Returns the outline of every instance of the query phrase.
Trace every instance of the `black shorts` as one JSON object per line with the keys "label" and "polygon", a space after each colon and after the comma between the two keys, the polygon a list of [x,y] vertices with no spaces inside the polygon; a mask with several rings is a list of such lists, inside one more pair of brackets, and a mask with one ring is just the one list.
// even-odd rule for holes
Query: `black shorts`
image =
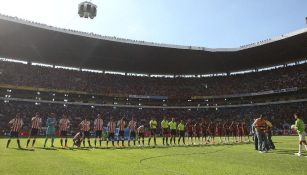
{"label": "black shorts", "polygon": [[144,133],[138,133],[138,137],[140,138],[144,138]]}
{"label": "black shorts", "polygon": [[188,132],[188,137],[193,137],[193,132],[189,131],[191,132]]}
{"label": "black shorts", "polygon": [[96,130],[95,135],[95,137],[97,137],[101,138],[102,136],[102,131],[100,130]]}
{"label": "black shorts", "polygon": [[174,136],[176,135],[176,130],[174,129],[171,130],[171,135]]}
{"label": "black shorts", "polygon": [[203,137],[207,137],[208,134],[207,131],[203,131],[202,134]]}
{"label": "black shorts", "polygon": [[67,131],[61,131],[60,136],[65,137],[67,136]]}
{"label": "black shorts", "polygon": [[111,141],[109,140],[114,141],[114,133],[108,133],[108,140]]}
{"label": "black shorts", "polygon": [[156,128],[149,129],[151,130],[151,135],[156,135]]}
{"label": "black shorts", "polygon": [[119,131],[119,135],[118,136],[122,138],[124,138],[124,131]]}
{"label": "black shorts", "polygon": [[185,131],[179,131],[180,138],[181,137],[185,137]]}
{"label": "black shorts", "polygon": [[85,137],[89,138],[90,136],[90,132],[88,131],[83,131],[83,137]]}
{"label": "black shorts", "polygon": [[38,136],[39,129],[33,128],[31,128],[30,135],[31,136]]}
{"label": "black shorts", "polygon": [[18,138],[19,136],[19,132],[11,131],[10,133],[10,137],[14,137]]}
{"label": "black shorts", "polygon": [[136,136],[136,135],[135,131],[131,131],[130,134],[130,139],[134,139]]}
{"label": "black shorts", "polygon": [[162,128],[162,135],[164,136],[169,134],[169,129],[167,128]]}
{"label": "black shorts", "polygon": [[224,132],[225,136],[230,136],[231,135],[229,130],[225,130]]}

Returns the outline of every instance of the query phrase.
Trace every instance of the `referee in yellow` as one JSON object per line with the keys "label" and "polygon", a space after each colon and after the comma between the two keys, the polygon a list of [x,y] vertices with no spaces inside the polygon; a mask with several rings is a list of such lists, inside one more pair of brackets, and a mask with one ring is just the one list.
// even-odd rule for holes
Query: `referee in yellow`
{"label": "referee in yellow", "polygon": [[165,145],[165,141],[166,141],[166,145],[168,145],[168,141],[169,129],[169,123],[166,118],[165,115],[163,119],[161,122],[162,135],[163,139],[163,145]]}
{"label": "referee in yellow", "polygon": [[180,143],[181,137],[183,139],[183,143],[185,146],[185,123],[184,125],[183,121],[182,119],[178,125],[177,129],[178,129],[179,133],[178,146]]}
{"label": "referee in yellow", "polygon": [[152,117],[152,118],[149,123],[149,125],[151,133],[149,137],[148,144],[150,147],[151,137],[154,137],[154,145],[158,145],[156,143],[156,134],[157,126],[157,122],[155,118],[156,117]]}
{"label": "referee in yellow", "polygon": [[175,146],[176,143],[176,138],[177,124],[174,117],[172,117],[172,119],[169,123],[171,133],[170,144],[172,144],[172,140]]}

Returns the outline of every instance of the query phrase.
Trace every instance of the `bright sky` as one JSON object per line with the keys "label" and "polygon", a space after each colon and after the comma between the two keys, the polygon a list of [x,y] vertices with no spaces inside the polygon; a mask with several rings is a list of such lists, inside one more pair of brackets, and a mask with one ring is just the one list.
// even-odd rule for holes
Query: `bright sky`
{"label": "bright sky", "polygon": [[307,0],[92,0],[98,7],[98,12],[97,16],[94,20],[78,18],[77,10],[78,4],[83,0],[0,0],[0,13],[15,16],[50,25],[64,28],[68,28],[110,36],[153,42],[184,45],[202,46],[213,48],[220,48],[237,47],[283,34],[306,27],[305,17],[307,16]]}

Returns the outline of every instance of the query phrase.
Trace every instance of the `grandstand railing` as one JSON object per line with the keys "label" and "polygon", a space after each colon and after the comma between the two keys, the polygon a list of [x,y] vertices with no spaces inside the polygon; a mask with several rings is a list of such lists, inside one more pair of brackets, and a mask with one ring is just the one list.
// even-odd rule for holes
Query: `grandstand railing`
{"label": "grandstand railing", "polygon": [[59,101],[39,100],[30,99],[14,98],[10,98],[0,97],[0,100],[2,100],[5,102],[9,103],[9,101],[25,102],[40,103],[54,104],[71,105],[87,106],[100,107],[109,107],[124,108],[153,109],[211,109],[226,108],[247,107],[259,106],[272,105],[283,104],[294,103],[307,102],[307,98],[303,99],[287,100],[271,102],[255,103],[247,104],[227,105],[204,106],[144,106],[134,105],[106,104],[89,103],[77,102],[69,102]]}
{"label": "grandstand railing", "polygon": [[[90,95],[98,96],[115,97],[133,98],[144,99],[151,99],[162,100],[169,99],[169,97],[165,96],[144,95],[128,94],[113,94],[107,93],[109,94],[104,94],[100,93],[100,94],[81,91],[67,90],[56,89],[42,88],[38,88],[26,86],[17,86],[4,84],[0,84],[0,88],[14,89],[19,90],[24,90],[33,91],[46,92],[67,93],[71,94]],[[293,88],[288,88],[277,90],[272,90],[256,92],[249,93],[235,94],[220,95],[208,96],[191,96],[191,99],[195,100],[210,99],[231,98],[245,97],[249,97],[265,95],[280,94],[285,93],[294,92],[305,89],[306,88],[302,88],[292,87]]]}

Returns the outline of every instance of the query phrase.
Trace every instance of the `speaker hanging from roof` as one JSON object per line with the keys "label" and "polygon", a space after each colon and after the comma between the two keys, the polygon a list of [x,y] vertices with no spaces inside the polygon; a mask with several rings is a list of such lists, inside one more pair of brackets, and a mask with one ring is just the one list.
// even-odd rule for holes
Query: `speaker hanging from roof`
{"label": "speaker hanging from roof", "polygon": [[86,1],[82,2],[78,5],[78,13],[81,18],[88,18],[92,19],[96,17],[97,13],[97,6],[94,4],[90,2]]}

